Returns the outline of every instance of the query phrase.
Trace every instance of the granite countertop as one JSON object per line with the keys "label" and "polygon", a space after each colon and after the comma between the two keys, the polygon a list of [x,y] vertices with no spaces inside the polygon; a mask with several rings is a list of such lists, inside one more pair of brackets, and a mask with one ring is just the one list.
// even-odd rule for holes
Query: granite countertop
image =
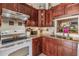
{"label": "granite countertop", "polygon": [[72,40],[61,38],[56,37],[52,36],[45,36],[47,37],[56,39],[61,40],[59,39],[64,40],[65,40],[74,42],[79,43],[79,40],[73,40],[75,39]]}
{"label": "granite countertop", "polygon": [[72,40],[61,38],[60,38],[53,36],[49,35],[47,36],[43,35],[45,36],[31,36],[32,40],[33,38],[42,37],[52,38],[60,40],[61,39],[62,40],[66,40],[74,42],[79,43],[79,40]]}

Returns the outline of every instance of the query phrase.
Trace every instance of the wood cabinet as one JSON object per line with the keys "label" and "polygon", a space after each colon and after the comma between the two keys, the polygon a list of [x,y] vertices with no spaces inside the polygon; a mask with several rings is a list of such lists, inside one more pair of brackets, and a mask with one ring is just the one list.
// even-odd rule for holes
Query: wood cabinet
{"label": "wood cabinet", "polygon": [[52,12],[51,10],[46,10],[45,22],[45,26],[47,27],[51,27],[52,25],[52,19],[53,21]]}
{"label": "wood cabinet", "polygon": [[55,18],[60,17],[58,16],[68,15],[72,15],[79,14],[79,3],[62,3],[58,5],[51,8],[52,12],[52,17]]}
{"label": "wood cabinet", "polygon": [[66,8],[66,12],[64,12],[68,15],[70,15],[79,14],[79,3],[71,3],[67,5]]}
{"label": "wood cabinet", "polygon": [[44,27],[45,25],[45,14],[46,10],[42,9],[41,9],[39,10],[38,11],[38,26],[40,27]]}
{"label": "wood cabinet", "polygon": [[43,45],[42,52],[47,55],[50,56],[76,56],[77,54],[77,43],[72,41],[66,40],[60,40],[52,38],[43,37]]}
{"label": "wood cabinet", "polygon": [[49,51],[50,47],[49,49],[49,43],[50,43],[48,38],[44,37],[43,37],[42,41],[43,41],[42,45],[43,43],[42,47],[43,45],[42,50],[42,51],[45,55],[49,55]]}
{"label": "wood cabinet", "polygon": [[1,26],[1,15],[0,17],[0,28]]}
{"label": "wood cabinet", "polygon": [[2,4],[0,2],[0,16],[2,13]]}
{"label": "wood cabinet", "polygon": [[[30,18],[29,19],[29,24],[26,24],[33,27],[34,26],[38,26],[38,10],[32,10],[32,14]],[[28,20],[27,19],[27,21],[28,21]]]}
{"label": "wood cabinet", "polygon": [[25,14],[25,6],[22,4],[18,4],[18,10],[17,11],[21,13]]}
{"label": "wood cabinet", "polygon": [[25,22],[25,26],[38,26],[38,10],[26,4],[22,3],[3,3],[1,4],[0,5],[0,15],[2,12],[2,8],[4,8],[17,12],[25,14],[30,16],[29,21],[27,21]]}
{"label": "wood cabinet", "polygon": [[38,26],[38,10],[34,10],[32,14],[33,15],[33,19],[35,22],[35,26]]}
{"label": "wood cabinet", "polygon": [[[71,41],[71,40],[62,40],[62,39],[50,38],[50,37],[39,37],[39,38],[35,38],[35,39],[33,39],[33,46],[32,47],[33,48],[33,55],[39,55],[40,53],[44,53],[45,55],[47,55],[47,56],[77,56],[77,46],[78,44],[75,41]],[[41,40],[40,39],[41,39]],[[40,41],[39,41],[40,40]]]}
{"label": "wood cabinet", "polygon": [[18,10],[17,7],[18,9],[18,4],[16,3],[3,3],[2,6],[2,8],[5,8],[13,11],[17,11]]}
{"label": "wood cabinet", "polygon": [[63,41],[61,40],[57,40],[58,42],[57,46],[58,45],[57,51],[58,49],[57,54],[59,56],[63,56],[64,52],[63,54],[64,49],[62,48],[64,48],[63,45]]}
{"label": "wood cabinet", "polygon": [[64,40],[63,43],[63,47],[64,51],[63,52],[64,54],[62,55],[67,56],[76,56],[77,54],[77,43],[72,41]]}
{"label": "wood cabinet", "polygon": [[32,19],[33,20],[29,19],[25,22],[25,26],[27,27],[28,26],[32,27],[37,26],[36,21]]}
{"label": "wood cabinet", "polygon": [[57,56],[57,42],[54,40],[50,38],[45,37],[47,38],[43,37],[43,46],[42,50],[43,48],[43,53],[49,56]]}
{"label": "wood cabinet", "polygon": [[32,16],[32,10],[35,10],[33,8],[28,5],[23,3],[19,3],[18,6],[18,12],[25,14]]}
{"label": "wood cabinet", "polygon": [[62,3],[52,8],[53,13],[53,17],[56,17],[61,16],[65,14],[65,3]]}
{"label": "wood cabinet", "polygon": [[40,54],[41,52],[42,54],[42,41],[40,37],[38,38],[34,38],[32,41],[32,55],[35,56]]}
{"label": "wood cabinet", "polygon": [[38,26],[43,27],[51,27],[52,25],[52,16],[51,12],[53,12],[51,10],[47,10],[41,9],[42,10],[38,10]]}

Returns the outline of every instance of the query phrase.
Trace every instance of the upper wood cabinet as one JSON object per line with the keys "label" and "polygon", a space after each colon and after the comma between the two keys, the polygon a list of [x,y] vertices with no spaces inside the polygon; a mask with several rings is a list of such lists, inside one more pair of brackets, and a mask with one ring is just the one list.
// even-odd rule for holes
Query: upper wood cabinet
{"label": "upper wood cabinet", "polygon": [[79,14],[79,3],[71,3],[66,6],[66,11],[64,12],[68,15],[72,15]]}
{"label": "upper wood cabinet", "polygon": [[51,8],[52,12],[52,17],[54,18],[65,15],[72,15],[79,14],[79,3],[62,3],[58,5]]}
{"label": "upper wood cabinet", "polygon": [[1,15],[0,17],[0,28],[1,26]]}
{"label": "upper wood cabinet", "polygon": [[52,22],[53,18],[52,15],[52,11],[50,10],[46,10],[45,22],[45,26],[50,27],[52,26]]}
{"label": "upper wood cabinet", "polygon": [[2,8],[4,8],[9,9],[13,11],[17,11],[18,9],[17,10],[18,4],[16,3],[4,3],[2,4]]}
{"label": "upper wood cabinet", "polygon": [[38,26],[38,10],[26,4],[22,3],[3,3],[1,4],[0,5],[0,15],[2,12],[2,8],[4,8],[17,12],[25,14],[30,16],[29,21],[27,21],[25,22],[25,26]]}
{"label": "upper wood cabinet", "polygon": [[34,20],[28,19],[25,23],[26,28],[28,26],[32,26],[32,27],[36,26],[36,22]]}
{"label": "upper wood cabinet", "polygon": [[67,4],[64,3],[62,3],[52,8],[54,18],[55,17],[57,17],[65,14],[65,5]]}
{"label": "upper wood cabinet", "polygon": [[21,4],[18,4],[18,10],[17,11],[21,13],[24,13],[25,15],[25,6]]}
{"label": "upper wood cabinet", "polygon": [[32,26],[33,27],[38,26],[38,11],[36,10],[32,10],[32,12],[30,18],[26,21],[25,25],[28,26]]}
{"label": "upper wood cabinet", "polygon": [[2,12],[2,4],[0,2],[0,16]]}
{"label": "upper wood cabinet", "polygon": [[46,10],[42,9],[39,9],[38,12],[38,24],[39,28],[40,26],[44,27],[45,25],[45,16]]}

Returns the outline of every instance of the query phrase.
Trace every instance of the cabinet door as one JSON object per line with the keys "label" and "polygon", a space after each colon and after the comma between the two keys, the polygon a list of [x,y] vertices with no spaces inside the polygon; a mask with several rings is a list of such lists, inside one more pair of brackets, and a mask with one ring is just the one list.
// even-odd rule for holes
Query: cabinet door
{"label": "cabinet door", "polygon": [[73,56],[77,56],[77,53],[78,49],[77,51],[78,45],[76,42],[73,42]]}
{"label": "cabinet door", "polygon": [[33,39],[32,44],[32,54],[35,56],[40,54],[41,52],[42,54],[42,46],[41,41],[42,43],[41,38],[42,37],[38,37],[38,38]]}
{"label": "cabinet door", "polygon": [[32,19],[35,23],[34,26],[38,26],[38,11],[37,10],[33,10],[32,13]]}
{"label": "cabinet door", "polygon": [[47,37],[43,37],[43,48],[42,46],[43,50],[43,53],[49,56],[49,43],[50,43],[48,38]]}
{"label": "cabinet door", "polygon": [[57,50],[57,55],[59,56],[63,56],[63,49],[64,51],[63,46],[63,41],[61,40],[57,40],[58,44],[57,42],[58,47]]}
{"label": "cabinet door", "polygon": [[43,36],[43,40],[42,45],[43,45],[42,47],[42,51],[45,55],[46,53],[46,49],[47,43],[46,45],[46,40]]}
{"label": "cabinet door", "polygon": [[51,47],[54,48],[54,54],[52,55],[57,56],[57,51],[58,47],[57,42],[58,44],[57,40],[53,39],[52,42],[54,46],[55,47]]}
{"label": "cabinet door", "polygon": [[55,47],[52,40],[50,40],[49,45],[49,56],[54,56],[55,52]]}
{"label": "cabinet door", "polygon": [[67,56],[72,56],[73,54],[73,42],[72,41],[64,40],[63,43],[64,52],[63,50],[63,52],[64,54],[62,55]]}
{"label": "cabinet door", "polygon": [[0,28],[1,26],[1,15],[0,17]]}
{"label": "cabinet door", "polygon": [[38,26],[43,26],[44,28],[45,24],[45,10],[38,10]]}
{"label": "cabinet door", "polygon": [[38,42],[37,39],[33,39],[32,42],[32,55],[35,56],[36,56],[38,52],[36,51],[38,51],[37,48],[38,43],[37,45]]}
{"label": "cabinet door", "polygon": [[71,48],[65,47],[64,48],[64,56],[72,56],[73,53]]}
{"label": "cabinet door", "polygon": [[64,15],[65,11],[65,7],[64,9],[65,4],[62,3],[58,5],[53,8],[53,16],[56,17]]}
{"label": "cabinet door", "polygon": [[2,4],[0,2],[0,16],[2,13]]}
{"label": "cabinet door", "polygon": [[38,55],[42,53],[42,38],[40,36],[38,39],[38,46],[37,44],[38,48]]}
{"label": "cabinet door", "polygon": [[52,26],[52,14],[51,10],[46,10],[46,14],[45,21],[45,26],[48,26],[46,27],[50,26],[49,27]]}
{"label": "cabinet door", "polygon": [[16,3],[6,3],[2,4],[3,9],[4,8],[9,9],[13,11],[17,11],[17,8],[18,4]]}
{"label": "cabinet door", "polygon": [[66,14],[70,15],[79,14],[79,3],[72,3],[74,4],[71,3],[67,5],[66,8]]}
{"label": "cabinet door", "polygon": [[62,52],[64,51],[63,46],[58,46],[58,51],[57,55],[59,56],[63,56],[64,53]]}
{"label": "cabinet door", "polygon": [[26,13],[24,12],[25,10],[25,6],[22,4],[18,4],[18,12],[22,13]]}

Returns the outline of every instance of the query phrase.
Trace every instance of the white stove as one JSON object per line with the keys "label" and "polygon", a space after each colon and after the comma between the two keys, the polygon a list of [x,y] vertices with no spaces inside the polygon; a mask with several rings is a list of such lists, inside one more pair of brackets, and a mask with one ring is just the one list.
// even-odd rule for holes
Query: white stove
{"label": "white stove", "polygon": [[25,40],[21,40],[14,42],[9,43],[4,45],[0,45],[0,56],[32,56],[32,42],[30,37],[29,40],[23,39]]}

